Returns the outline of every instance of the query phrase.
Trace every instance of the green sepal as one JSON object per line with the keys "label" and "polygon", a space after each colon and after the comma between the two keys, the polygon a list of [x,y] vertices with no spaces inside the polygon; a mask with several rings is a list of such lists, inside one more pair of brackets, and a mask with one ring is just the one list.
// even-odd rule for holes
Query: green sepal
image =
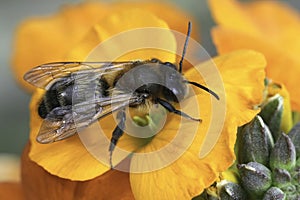
{"label": "green sepal", "polygon": [[296,151],[296,157],[299,158],[300,158],[300,123],[299,123],[295,125],[288,134],[288,135],[291,139],[291,140],[293,143],[295,147]]}
{"label": "green sepal", "polygon": [[262,200],[284,200],[285,198],[285,194],[280,188],[276,187],[272,187],[268,189],[264,195]]}
{"label": "green sepal", "polygon": [[220,188],[219,195],[220,199],[225,200],[235,200],[237,199],[242,200],[246,200],[247,198],[246,193],[243,189],[242,187],[235,183],[229,182],[228,182]]}
{"label": "green sepal", "polygon": [[256,116],[251,122],[247,124],[239,131],[237,144],[238,146],[238,163],[242,164],[250,162],[257,162],[262,164],[268,166],[269,161],[270,153],[274,145],[274,141],[269,129],[260,116]]}
{"label": "green sepal", "polygon": [[273,180],[273,185],[278,187],[280,188],[290,184],[290,183],[292,179],[291,175],[290,174],[287,170],[283,169],[280,169],[276,168],[272,170]]}
{"label": "green sepal", "polygon": [[265,193],[264,192],[268,190],[272,184],[272,181],[271,172],[268,168],[261,164],[256,162],[251,162],[247,164],[242,164],[238,165],[238,167],[240,174],[241,179],[241,183],[244,189],[248,191],[251,195],[261,196]]}
{"label": "green sepal", "polygon": [[295,147],[289,136],[286,134],[282,133],[276,142],[273,149],[272,150],[270,156],[270,165],[271,169],[279,168],[280,169],[285,169],[289,171],[292,171],[294,168],[296,164],[296,152]]}
{"label": "green sepal", "polygon": [[263,106],[260,113],[259,114],[267,125],[271,132],[275,140],[276,141],[279,136],[281,132],[281,125],[283,110],[283,105],[284,101],[283,97],[278,94],[277,94],[267,99],[267,100],[265,104]]}

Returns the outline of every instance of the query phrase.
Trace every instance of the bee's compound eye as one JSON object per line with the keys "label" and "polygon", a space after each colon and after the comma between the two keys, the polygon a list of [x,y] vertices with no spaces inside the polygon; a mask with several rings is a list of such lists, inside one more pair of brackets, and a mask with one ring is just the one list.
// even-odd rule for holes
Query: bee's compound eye
{"label": "bee's compound eye", "polygon": [[152,58],[150,61],[150,62],[155,63],[162,63],[159,59],[155,58]]}

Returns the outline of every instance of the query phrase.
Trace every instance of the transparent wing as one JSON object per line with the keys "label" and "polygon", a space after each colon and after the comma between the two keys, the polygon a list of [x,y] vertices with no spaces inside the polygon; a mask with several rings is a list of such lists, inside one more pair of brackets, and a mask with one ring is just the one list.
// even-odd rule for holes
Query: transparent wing
{"label": "transparent wing", "polygon": [[76,129],[73,123],[72,111],[71,106],[65,106],[63,107],[58,107],[52,110],[47,116],[44,120],[39,131],[38,135],[36,139],[39,143],[49,143],[64,139],[73,135],[76,133]]}
{"label": "transparent wing", "polygon": [[37,139],[38,143],[49,143],[65,139],[75,134],[79,131],[87,127],[98,120],[114,112],[125,108],[132,104],[141,102],[141,97],[137,96],[133,96],[130,94],[119,94],[114,96],[111,98],[108,97],[100,98],[84,102],[73,105],[58,107],[52,110],[47,116],[44,120],[40,129]]}
{"label": "transparent wing", "polygon": [[106,73],[110,73],[114,71],[118,71],[124,69],[124,66],[128,65],[132,65],[135,61],[127,61],[125,62],[57,62],[45,64],[36,67],[27,72],[24,76],[24,80],[33,85],[40,88],[46,88],[50,84],[54,82],[58,79],[66,77],[75,74],[82,76],[87,73],[88,74],[94,73],[100,76]]}

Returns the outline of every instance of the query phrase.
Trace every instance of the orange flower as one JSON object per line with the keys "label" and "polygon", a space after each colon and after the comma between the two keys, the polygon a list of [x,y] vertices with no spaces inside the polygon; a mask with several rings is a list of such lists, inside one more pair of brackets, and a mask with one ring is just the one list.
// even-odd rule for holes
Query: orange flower
{"label": "orange flower", "polygon": [[[190,69],[185,72],[185,77],[189,80],[198,82],[202,84],[210,83],[215,91],[221,97],[219,101],[212,99],[210,95],[194,89],[195,95],[181,102],[180,107],[187,113],[199,112],[203,123],[193,122],[182,122],[181,118],[174,114],[169,114],[166,119],[166,123],[159,133],[150,138],[136,138],[125,133],[117,143],[117,148],[124,150],[125,154],[120,151],[114,151],[113,164],[117,168],[124,164],[128,167],[129,174],[120,173],[120,182],[124,183],[128,180],[135,199],[189,199],[199,194],[217,179],[218,173],[228,168],[233,162],[235,158],[233,149],[236,137],[237,127],[249,122],[259,111],[256,107],[262,100],[265,60],[261,54],[253,51],[245,50],[221,56]],[[72,49],[64,53],[67,59],[81,59],[94,60],[97,54],[101,58],[116,58],[113,60],[130,60],[156,58],[174,63],[176,59],[176,50],[183,48],[177,44],[175,33],[170,30],[172,26],[158,14],[130,7],[124,11],[113,12],[110,8],[110,13],[93,26]],[[38,197],[42,198],[50,193],[57,197],[61,193],[75,192],[73,182],[85,188],[87,181],[99,184],[112,174],[115,180],[118,173],[114,173],[105,162],[100,162],[89,152],[85,143],[77,135],[62,141],[47,145],[36,143],[36,137],[41,126],[42,120],[37,113],[37,108],[45,91],[39,88],[34,92],[30,106],[31,116],[30,131],[30,138],[31,148],[28,154],[30,159],[46,170],[46,176],[50,178],[52,183],[60,185],[71,184],[67,191],[56,190],[55,186],[49,188],[47,183],[40,182],[36,184],[37,179],[32,180],[30,176],[35,172],[23,173],[23,181],[25,187],[31,188],[35,187],[48,188],[41,191]],[[160,43],[163,48],[159,49],[139,49],[135,51],[127,51],[121,48],[129,41],[136,42],[143,36],[147,40]],[[141,34],[140,37],[126,38],[126,40],[118,40],[121,35],[129,33],[131,29],[150,26],[158,28],[162,34],[153,40],[149,34]],[[99,123],[106,139],[102,140],[104,147],[98,145],[94,146],[108,152],[108,144],[103,142],[111,137],[111,134],[116,126],[115,121],[111,115],[100,120]],[[101,56],[94,47],[106,49]],[[207,73],[213,66],[217,73],[211,74]],[[211,79],[198,72],[206,72]],[[222,115],[216,115],[219,107]],[[232,77],[233,72],[239,76]],[[83,189],[82,195],[86,198],[85,194]],[[90,141],[95,142],[94,137]],[[110,194],[112,199],[114,194]]]}
{"label": "orange flower", "polygon": [[[249,122],[259,111],[254,109],[254,106],[259,104],[262,99],[265,60],[262,55],[252,51],[241,51],[215,58],[214,62],[220,71],[224,83],[226,95],[226,113],[224,125],[221,133],[214,148],[203,158],[199,160],[199,150],[205,139],[205,135],[210,127],[214,122],[210,121],[211,117],[212,108],[210,96],[200,93],[196,96],[201,112],[202,123],[198,125],[196,134],[191,145],[174,163],[156,171],[141,173],[130,173],[130,183],[135,199],[156,199],[162,197],[169,199],[177,198],[182,199],[188,199],[199,194],[217,178],[219,172],[223,171],[229,167],[233,162],[235,158],[233,150],[236,136],[237,127]],[[93,180],[109,170],[108,166],[102,164],[93,157],[81,143],[79,137],[76,136],[63,141],[47,145],[38,144],[35,139],[42,121],[38,117],[36,112],[38,103],[44,91],[38,90],[33,97],[31,104],[31,132],[30,136],[32,146],[29,155],[31,159],[40,165],[50,173],[63,178],[74,180]],[[145,154],[160,150],[172,141],[180,124],[180,117],[169,114],[167,123],[160,132],[150,142],[145,144],[141,139],[137,141],[132,137],[126,134],[121,138],[117,146],[136,153]],[[111,116],[100,120],[102,128],[109,139],[116,124]],[[186,72],[186,77],[190,80],[200,80],[201,78],[196,69],[192,69]],[[156,157],[157,160],[144,158],[144,162],[147,166],[151,166],[151,163],[159,164],[163,161]],[[137,165],[141,165],[139,158],[134,153],[131,162]],[[190,110],[194,109],[195,105],[187,102],[185,109]],[[203,69],[212,64],[209,61],[198,67]],[[215,140],[215,135],[208,135],[206,139],[208,141]],[[232,73],[239,73],[240,77],[232,78]],[[192,133],[196,130],[189,130],[186,126],[185,133]],[[136,166],[129,166],[136,171]]]}
{"label": "orange flower", "polygon": [[241,3],[235,0],[220,1],[216,0],[209,0],[211,10],[216,22],[220,25],[212,30],[213,40],[220,54],[225,53],[233,50],[246,48],[256,50],[263,53],[267,60],[268,65],[266,69],[267,76],[276,82],[283,83],[289,91],[291,99],[292,109],[300,111],[300,104],[298,98],[300,95],[300,90],[298,89],[299,81],[298,74],[300,74],[300,60],[298,53],[300,50],[300,42],[299,38],[300,32],[300,17],[298,13],[288,6],[282,3],[275,1],[257,1],[249,3]]}

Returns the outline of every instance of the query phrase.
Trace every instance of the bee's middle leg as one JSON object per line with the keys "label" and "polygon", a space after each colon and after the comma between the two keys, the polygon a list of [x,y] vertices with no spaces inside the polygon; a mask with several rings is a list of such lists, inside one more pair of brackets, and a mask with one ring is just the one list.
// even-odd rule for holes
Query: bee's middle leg
{"label": "bee's middle leg", "polygon": [[112,134],[112,136],[109,148],[110,156],[110,164],[111,168],[113,168],[112,161],[112,154],[119,139],[123,134],[124,133],[123,131],[125,128],[126,115],[124,110],[122,110],[117,113],[117,119],[120,120],[118,124],[114,130]]}

